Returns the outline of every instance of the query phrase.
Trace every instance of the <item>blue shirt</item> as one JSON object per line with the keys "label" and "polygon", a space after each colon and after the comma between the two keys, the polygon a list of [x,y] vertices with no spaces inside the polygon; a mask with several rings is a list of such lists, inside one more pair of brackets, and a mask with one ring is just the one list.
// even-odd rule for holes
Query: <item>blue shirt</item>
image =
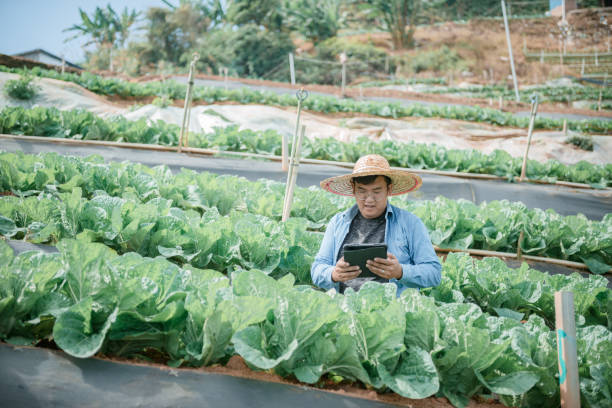
{"label": "blue shirt", "polygon": [[[437,286],[441,279],[441,265],[431,243],[426,227],[418,217],[411,213],[387,203],[385,239],[389,252],[396,256],[402,267],[402,277],[398,279],[392,279],[388,282],[396,283],[398,296],[407,288],[421,288]],[[356,203],[353,207],[332,217],[328,225],[320,248],[311,267],[311,276],[313,283],[317,286],[327,290],[333,288],[339,291],[339,282],[332,282],[332,273],[338,253],[353,219],[359,210]]]}

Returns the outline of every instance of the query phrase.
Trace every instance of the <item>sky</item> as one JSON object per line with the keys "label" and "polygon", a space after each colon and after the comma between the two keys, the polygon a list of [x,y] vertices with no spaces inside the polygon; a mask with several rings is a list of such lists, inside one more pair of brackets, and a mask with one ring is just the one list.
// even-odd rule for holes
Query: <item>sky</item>
{"label": "sky", "polygon": [[[104,7],[109,4],[119,13],[126,7],[142,11],[151,6],[168,7],[160,0],[131,0],[127,1],[111,0],[0,0],[0,53],[11,55],[39,48],[43,49],[59,57],[63,56],[72,63],[81,63],[84,59],[84,52],[82,47],[86,40],[81,38],[67,42],[63,42],[75,34],[72,32],[63,32],[63,30],[81,21],[78,10],[80,6],[90,16],[97,6]],[[170,3],[179,4],[179,0],[170,0]],[[130,40],[136,38],[131,35]]]}

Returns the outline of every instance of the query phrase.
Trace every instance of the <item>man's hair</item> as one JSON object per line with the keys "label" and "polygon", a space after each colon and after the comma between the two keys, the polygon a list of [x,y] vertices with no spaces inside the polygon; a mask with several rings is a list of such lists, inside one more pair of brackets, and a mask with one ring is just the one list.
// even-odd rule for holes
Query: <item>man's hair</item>
{"label": "man's hair", "polygon": [[[375,181],[379,176],[379,175],[369,175],[367,176],[353,177],[351,180],[351,184],[355,185],[355,183],[363,184],[364,185],[368,185],[374,183]],[[388,186],[393,183],[392,182],[391,178],[385,175],[380,175],[381,176],[385,179],[388,188]]]}

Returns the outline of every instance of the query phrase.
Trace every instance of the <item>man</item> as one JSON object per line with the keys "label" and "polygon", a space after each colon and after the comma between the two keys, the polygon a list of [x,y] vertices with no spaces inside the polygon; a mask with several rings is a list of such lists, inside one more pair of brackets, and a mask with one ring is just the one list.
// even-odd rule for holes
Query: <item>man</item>
{"label": "man", "polygon": [[[314,284],[324,289],[336,288],[341,294],[348,287],[358,290],[366,281],[391,282],[397,284],[397,296],[408,287],[417,288],[431,287],[439,284],[441,277],[441,265],[435,253],[426,228],[421,220],[411,213],[388,203],[388,196],[403,194],[417,189],[423,184],[419,176],[404,170],[392,170],[384,157],[377,155],[367,155],[358,160],[351,174],[329,178],[321,182],[322,188],[335,194],[355,197],[356,203],[353,207],[332,217],[328,225],[319,251],[311,267],[311,276]],[[388,253],[386,258],[375,258],[367,263],[367,267],[378,277],[372,278],[358,277],[362,272],[358,266],[352,266],[344,261],[343,248],[345,244],[378,243],[387,243]]]}

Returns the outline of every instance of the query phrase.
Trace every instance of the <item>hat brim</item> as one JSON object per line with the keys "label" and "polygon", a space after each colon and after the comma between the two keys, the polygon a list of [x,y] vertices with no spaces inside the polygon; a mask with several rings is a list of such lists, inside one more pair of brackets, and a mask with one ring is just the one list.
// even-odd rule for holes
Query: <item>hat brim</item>
{"label": "hat brim", "polygon": [[321,188],[332,193],[345,196],[354,196],[351,178],[375,175],[388,176],[392,181],[392,190],[389,195],[393,196],[408,193],[416,190],[421,187],[422,181],[419,176],[411,172],[404,170],[390,170],[386,171],[376,170],[349,174],[333,177],[323,180],[320,184]]}

